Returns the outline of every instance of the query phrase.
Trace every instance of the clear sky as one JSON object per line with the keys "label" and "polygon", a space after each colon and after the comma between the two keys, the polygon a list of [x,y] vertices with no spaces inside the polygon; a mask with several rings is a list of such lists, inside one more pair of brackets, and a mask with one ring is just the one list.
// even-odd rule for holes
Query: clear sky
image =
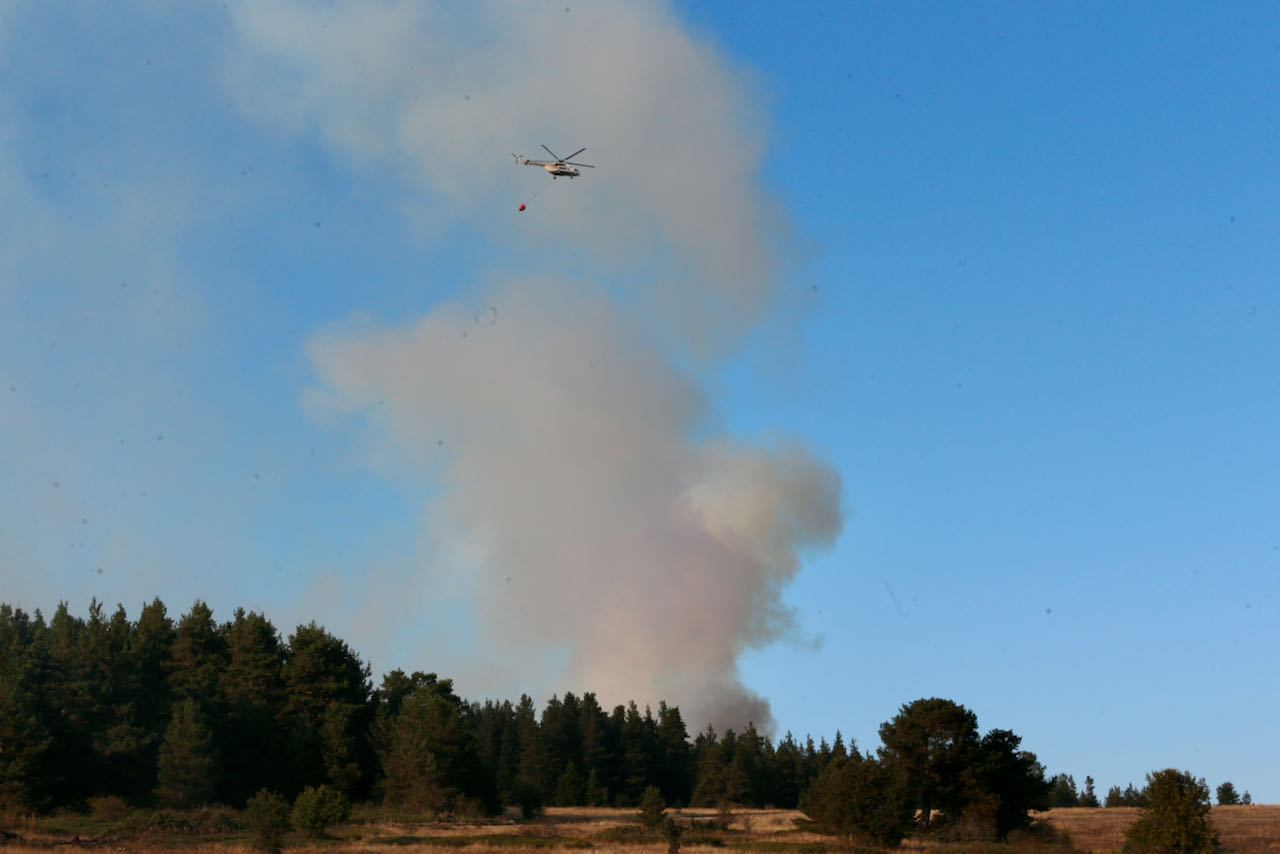
{"label": "clear sky", "polygon": [[[436,670],[473,698],[598,691],[603,702],[678,703],[691,727],[745,719],[875,748],[878,725],[914,698],[942,695],[971,707],[983,728],[1012,728],[1049,768],[1108,789],[1171,765],[1280,803],[1280,291],[1280,9],[1269,3],[462,3],[401,2],[161,4],[140,1],[103,5],[0,4],[0,601],[48,614],[63,599],[82,615],[93,597],[135,615],[155,595],[178,617],[199,597],[223,620],[238,606],[264,611],[284,633],[313,618],[350,643],[375,669]],[[570,182],[513,162],[546,146],[595,166]]]}

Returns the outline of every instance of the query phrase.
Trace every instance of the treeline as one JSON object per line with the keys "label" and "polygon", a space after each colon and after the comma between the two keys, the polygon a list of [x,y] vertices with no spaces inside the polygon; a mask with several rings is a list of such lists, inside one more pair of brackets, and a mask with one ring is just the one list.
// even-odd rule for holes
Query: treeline
{"label": "treeline", "polygon": [[502,805],[635,805],[646,788],[655,785],[670,804],[793,805],[832,759],[848,755],[843,739],[798,742],[789,734],[776,744],[749,725],[740,732],[705,729],[691,739],[678,707],[659,704],[656,714],[633,703],[605,710],[591,693],[553,697],[540,711],[526,695],[517,702],[467,702],[435,674],[391,671],[374,688],[370,668],[351,647],[312,622],[284,638],[264,615],[241,609],[221,624],[199,600],[175,622],[156,598],[132,621],[120,605],[111,616],[94,600],[85,619],[71,614],[64,602],[49,619],[0,604],[0,801],[38,810],[84,805],[93,796],[118,796],[135,805],[189,806],[208,802],[242,806],[257,790],[269,789],[291,798],[308,786],[328,785],[354,801],[377,799],[423,809],[495,810]]}
{"label": "treeline", "polygon": [[904,794],[890,808],[982,818],[999,836],[1025,820],[1026,811],[1081,801],[1070,776],[1045,779],[1044,770],[1010,730],[978,731],[974,713],[946,699],[920,700],[905,706],[879,730],[883,745],[875,755],[861,753],[837,732],[831,742],[787,735],[775,742],[752,726],[718,733],[709,726],[691,736],[677,706],[603,708],[593,693],[553,697],[539,710],[527,695],[516,702],[470,702],[456,695],[451,682],[430,673],[391,671],[374,688],[370,667],[348,645],[312,622],[283,637],[264,615],[239,609],[223,624],[199,600],[175,622],[156,598],[132,621],[121,606],[110,617],[96,600],[82,619],[60,604],[51,619],[0,604],[0,804],[38,810],[83,806],[93,797],[119,797],[136,806],[244,805],[257,791],[270,790],[290,799],[309,787],[327,786],[349,799],[428,811],[494,812],[506,804],[535,812],[544,805],[635,805],[650,786],[670,805],[804,806],[813,814],[851,802],[846,790],[882,791],[888,779]]}
{"label": "treeline", "polygon": [[[1053,808],[1090,807],[1137,807],[1144,808],[1150,806],[1150,798],[1147,788],[1137,788],[1130,782],[1126,787],[1112,786],[1101,803],[1095,793],[1093,777],[1086,777],[1084,789],[1078,790],[1074,778],[1068,774],[1058,774],[1049,779],[1048,807]],[[1217,803],[1221,806],[1252,805],[1252,798],[1248,790],[1239,795],[1233,783],[1226,781],[1216,788]]]}

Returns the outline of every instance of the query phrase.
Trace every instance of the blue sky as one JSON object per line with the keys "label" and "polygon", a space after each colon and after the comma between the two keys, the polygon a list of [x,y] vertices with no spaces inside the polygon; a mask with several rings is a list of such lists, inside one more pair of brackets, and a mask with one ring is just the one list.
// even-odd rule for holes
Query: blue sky
{"label": "blue sky", "polygon": [[[0,7],[0,600],[30,609],[163,599],[176,617],[201,597],[224,619],[239,605],[262,610],[284,631],[314,618],[358,648],[375,667],[437,670],[473,697],[597,690],[605,701],[677,702],[691,720],[771,716],[776,731],[852,737],[865,749],[902,702],[944,695],[974,709],[983,728],[1013,728],[1051,771],[1093,776],[1101,793],[1172,765],[1276,803],[1280,560],[1280,299],[1280,14],[1269,4],[773,4],[431,4],[282,2],[204,6]],[[597,166],[570,184],[511,162],[543,144]]]}

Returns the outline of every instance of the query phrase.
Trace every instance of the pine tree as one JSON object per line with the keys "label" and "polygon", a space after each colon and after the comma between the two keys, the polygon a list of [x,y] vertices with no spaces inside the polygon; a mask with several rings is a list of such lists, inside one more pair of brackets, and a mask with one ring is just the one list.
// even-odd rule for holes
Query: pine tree
{"label": "pine tree", "polygon": [[187,699],[177,704],[161,745],[158,758],[158,782],[155,794],[158,801],[167,806],[188,807],[208,803],[216,793],[215,758],[210,731],[204,722],[199,708],[193,700]]}
{"label": "pine tree", "polygon": [[52,805],[43,770],[47,767],[47,755],[54,740],[38,692],[45,669],[43,645],[34,644],[34,629],[27,615],[6,605],[0,605],[0,747],[0,808],[44,809]]}
{"label": "pine tree", "polygon": [[471,799],[483,812],[495,812],[498,806],[497,791],[490,770],[481,765],[475,741],[460,700],[453,695],[448,681],[439,685],[419,689],[404,699],[397,714],[390,720],[390,734],[381,756],[386,799],[391,803],[440,813],[464,806],[462,799]]}
{"label": "pine tree", "polygon": [[222,627],[227,649],[227,664],[221,675],[221,690],[227,704],[227,714],[220,741],[225,748],[223,752],[224,788],[220,798],[231,803],[242,803],[253,793],[261,789],[286,790],[292,788],[286,777],[286,763],[281,750],[283,736],[278,720],[284,706],[284,690],[282,676],[284,652],[280,638],[274,626],[261,614],[241,609],[236,610],[232,622]]}
{"label": "pine tree", "polygon": [[587,806],[603,806],[607,804],[608,800],[608,791],[601,784],[598,772],[593,768],[588,777],[585,789],[584,801]]}
{"label": "pine tree", "polygon": [[956,815],[963,806],[966,796],[962,779],[964,771],[973,761],[980,742],[975,713],[950,700],[932,698],[918,700],[902,706],[895,718],[879,727],[883,746],[879,752],[881,759],[903,773],[920,809],[922,823],[928,827],[933,810],[940,809]]}
{"label": "pine tree", "polygon": [[1051,808],[1075,807],[1079,805],[1080,799],[1074,779],[1070,774],[1057,774],[1048,781],[1050,786],[1048,803]]}
{"label": "pine tree", "polygon": [[169,685],[177,700],[191,700],[214,717],[219,717],[225,701],[221,682],[228,665],[227,642],[215,623],[212,612],[204,602],[197,600],[187,614],[178,622],[171,651]]}
{"label": "pine tree", "polygon": [[365,716],[371,708],[372,690],[369,667],[342,641],[314,623],[298,627],[288,639],[285,660],[281,670],[286,695],[279,720],[286,733],[293,762],[291,775],[296,785],[321,785],[339,776],[355,789],[363,782],[352,783],[348,778],[352,762],[362,776],[372,763],[370,748],[364,735],[371,721]]}
{"label": "pine tree", "polygon": [[639,810],[637,816],[642,825],[651,828],[656,828],[661,824],[665,816],[666,803],[657,787],[650,785],[644,789],[639,800]]}
{"label": "pine tree", "polygon": [[553,806],[575,806],[584,805],[586,798],[585,783],[574,764],[571,760],[566,760],[563,771],[558,778],[552,798]]}
{"label": "pine tree", "polygon": [[1098,808],[1100,804],[1095,792],[1095,782],[1091,776],[1086,776],[1084,792],[1080,795],[1080,806],[1085,807]]}
{"label": "pine tree", "polygon": [[666,800],[679,806],[690,803],[692,792],[692,756],[686,728],[678,707],[670,707],[664,702],[659,702],[658,729],[659,763],[658,782],[659,788]]}

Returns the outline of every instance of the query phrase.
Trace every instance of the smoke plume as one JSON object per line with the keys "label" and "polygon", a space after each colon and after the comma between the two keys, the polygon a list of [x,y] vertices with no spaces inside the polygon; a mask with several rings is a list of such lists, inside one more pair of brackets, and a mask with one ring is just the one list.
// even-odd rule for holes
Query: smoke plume
{"label": "smoke plume", "polygon": [[[775,641],[792,627],[780,595],[808,549],[831,543],[840,527],[840,477],[796,440],[755,446],[728,435],[705,389],[746,332],[768,321],[780,278],[775,252],[785,228],[777,206],[759,186],[764,124],[747,80],[661,4],[436,4],[383,2],[330,5],[252,3],[236,11],[239,45],[229,79],[245,110],[325,149],[368,176],[396,176],[407,215],[426,242],[465,232],[482,236],[494,253],[486,269],[423,271],[423,292],[453,292],[411,323],[349,325],[310,342],[323,405],[367,419],[381,459],[431,487],[416,572],[449,581],[469,605],[479,643],[525,670],[542,667],[545,690],[595,690],[603,702],[674,702],[692,724],[769,726],[768,704],[743,686],[736,664],[743,650]],[[564,154],[586,144],[587,176],[549,186],[525,215],[513,210],[547,176],[512,163],[510,150],[532,155],[542,141]]]}

